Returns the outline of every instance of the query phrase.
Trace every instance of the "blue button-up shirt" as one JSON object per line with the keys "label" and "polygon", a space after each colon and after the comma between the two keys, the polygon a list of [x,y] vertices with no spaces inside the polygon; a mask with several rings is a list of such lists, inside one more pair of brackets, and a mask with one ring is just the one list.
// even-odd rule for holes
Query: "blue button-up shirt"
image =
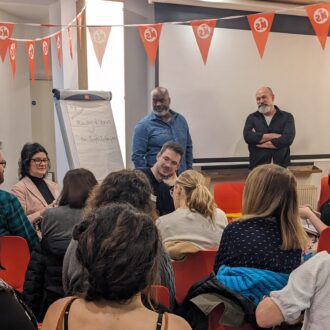
{"label": "blue button-up shirt", "polygon": [[132,156],[131,158],[136,168],[143,167],[150,167],[154,165],[156,161],[156,156],[165,142],[174,141],[180,144],[183,148],[184,152],[178,172],[180,173],[187,169],[192,168],[193,157],[192,150],[192,142],[187,122],[182,115],[170,110],[172,118],[169,122],[165,122],[160,119],[153,113],[151,113],[138,122],[135,127],[134,131],[132,149]]}

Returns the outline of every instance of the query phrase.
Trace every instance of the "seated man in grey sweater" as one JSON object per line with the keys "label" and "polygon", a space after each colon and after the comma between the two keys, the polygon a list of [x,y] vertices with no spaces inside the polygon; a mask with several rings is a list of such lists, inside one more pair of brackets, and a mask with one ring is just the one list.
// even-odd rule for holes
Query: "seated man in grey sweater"
{"label": "seated man in grey sweater", "polygon": [[284,321],[289,322],[298,319],[302,311],[305,311],[302,330],[314,329],[321,330],[325,330],[329,329],[330,319],[329,307],[330,303],[330,283],[329,279],[330,273],[330,255],[324,251],[318,254],[296,269],[290,275],[288,283],[282,290],[270,292],[270,296],[261,301],[256,310],[256,316],[257,322],[260,327],[267,328],[280,324]]}

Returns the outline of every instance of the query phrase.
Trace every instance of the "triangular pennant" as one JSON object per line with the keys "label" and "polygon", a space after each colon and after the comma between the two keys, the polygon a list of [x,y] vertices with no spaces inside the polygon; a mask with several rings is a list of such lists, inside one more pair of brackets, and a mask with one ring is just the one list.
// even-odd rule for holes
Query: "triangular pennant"
{"label": "triangular pennant", "polygon": [[46,75],[49,80],[50,78],[49,62],[50,46],[50,39],[49,37],[41,40],[41,44],[42,50],[43,58],[45,69]]}
{"label": "triangular pennant", "polygon": [[95,53],[100,66],[101,68],[103,58],[107,44],[109,36],[111,30],[111,26],[106,26],[102,27],[88,27],[92,41],[94,48]]}
{"label": "triangular pennant", "polygon": [[35,64],[35,42],[34,40],[32,41],[27,41],[26,43],[27,55],[28,55],[31,78],[32,82],[34,82]]}
{"label": "triangular pennant", "polygon": [[13,79],[15,78],[16,68],[16,62],[17,46],[17,42],[13,40],[11,40],[8,48],[9,50],[9,55],[11,66]]}
{"label": "triangular pennant", "polygon": [[9,46],[10,42],[9,38],[11,38],[14,26],[14,24],[6,23],[0,23],[0,56],[2,60],[3,63],[4,61],[6,56],[7,50]]}
{"label": "triangular pennant", "polygon": [[248,15],[247,18],[255,41],[261,58],[263,57],[265,46],[267,42],[268,37],[273,21],[275,14],[273,13],[262,13],[258,14]]}
{"label": "triangular pennant", "polygon": [[61,32],[59,32],[55,34],[55,40],[57,52],[59,66],[61,66],[61,59],[62,55],[61,48]]}
{"label": "triangular pennant", "polygon": [[329,28],[330,22],[330,3],[324,3],[320,4],[312,5],[305,7],[306,11],[310,21],[323,49],[325,49],[326,42],[328,35]]}
{"label": "triangular pennant", "polygon": [[78,32],[79,42],[80,48],[81,50],[82,44],[82,25],[81,27],[82,23],[82,13],[80,13],[77,17],[77,18],[76,22],[77,20]]}
{"label": "triangular pennant", "polygon": [[73,59],[73,53],[72,38],[72,30],[70,24],[67,28],[68,33],[69,45],[69,50],[71,59]]}
{"label": "triangular pennant", "polygon": [[150,64],[154,64],[155,62],[156,57],[158,48],[159,41],[162,27],[162,24],[153,24],[149,25],[143,25],[138,27],[141,39],[143,43],[149,59]]}
{"label": "triangular pennant", "polygon": [[196,40],[202,56],[204,64],[206,64],[207,59],[209,50],[213,35],[215,24],[216,26],[217,20],[213,19],[211,20],[192,21],[191,23]]}

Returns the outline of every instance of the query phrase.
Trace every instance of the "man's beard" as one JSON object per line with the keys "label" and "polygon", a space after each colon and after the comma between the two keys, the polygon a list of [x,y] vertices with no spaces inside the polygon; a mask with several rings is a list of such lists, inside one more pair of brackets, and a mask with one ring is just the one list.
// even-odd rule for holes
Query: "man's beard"
{"label": "man's beard", "polygon": [[258,111],[262,114],[263,114],[267,113],[271,111],[273,107],[273,104],[262,104],[258,107]]}
{"label": "man's beard", "polygon": [[157,111],[154,107],[153,112],[157,117],[163,117],[167,115],[169,110],[168,108],[164,109],[160,110],[162,111]]}
{"label": "man's beard", "polygon": [[2,172],[0,175],[0,183],[1,185],[4,181],[4,175]]}

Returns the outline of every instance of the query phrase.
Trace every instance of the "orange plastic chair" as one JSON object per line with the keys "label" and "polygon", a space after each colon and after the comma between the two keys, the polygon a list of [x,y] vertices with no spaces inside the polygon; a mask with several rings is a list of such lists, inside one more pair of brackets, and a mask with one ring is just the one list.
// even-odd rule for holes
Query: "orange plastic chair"
{"label": "orange plastic chair", "polygon": [[250,324],[246,323],[244,324],[240,327],[231,327],[222,325],[218,323],[221,315],[222,314],[224,309],[224,305],[222,304],[213,309],[211,313],[209,314],[208,319],[208,330],[251,330],[255,329]]}
{"label": "orange plastic chair", "polygon": [[237,218],[241,216],[242,206],[242,202],[243,192],[245,184],[244,182],[225,182],[223,183],[216,183],[214,186],[214,198],[219,208],[223,210],[226,214],[229,219]]}
{"label": "orange plastic chair", "polygon": [[323,203],[329,199],[330,199],[330,191],[329,180],[329,176],[324,176],[326,177],[322,177],[321,182],[320,196],[318,204],[318,209],[320,209],[320,207]]}
{"label": "orange plastic chair", "polygon": [[164,286],[160,285],[152,285],[151,288],[150,294],[152,299],[162,305],[168,308],[170,308],[170,297],[168,288]]}
{"label": "orange plastic chair", "polygon": [[317,252],[324,251],[328,251],[326,252],[330,253],[330,227],[328,227],[321,232],[317,247]]}
{"label": "orange plastic chair", "polygon": [[173,269],[174,273],[175,286],[176,290],[176,301],[180,304],[182,303],[185,297],[191,286],[204,277],[210,274],[213,270],[213,268],[217,251],[215,250],[209,250],[207,251],[200,251],[193,254],[189,254],[182,260],[172,262]]}
{"label": "orange plastic chair", "polygon": [[26,272],[30,258],[30,254],[28,245],[25,239],[21,237],[17,236],[2,236],[0,239],[0,277],[10,285],[16,290],[23,293],[23,286]]}

